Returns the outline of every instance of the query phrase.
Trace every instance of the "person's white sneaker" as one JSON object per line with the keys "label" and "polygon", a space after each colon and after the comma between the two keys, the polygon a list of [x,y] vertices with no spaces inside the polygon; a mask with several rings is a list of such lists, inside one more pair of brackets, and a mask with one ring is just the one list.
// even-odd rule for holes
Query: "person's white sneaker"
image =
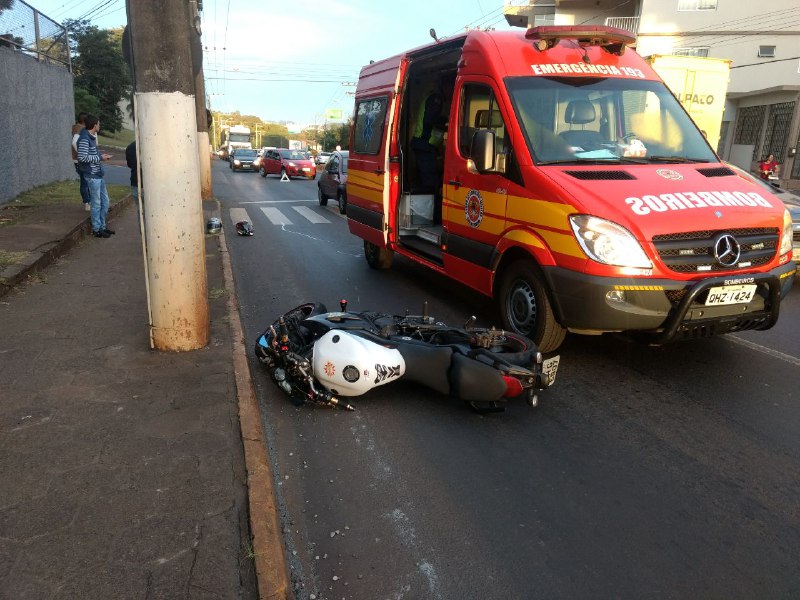
{"label": "person's white sneaker", "polygon": [[90,203],[84,203],[84,210],[90,213],[91,209]]}

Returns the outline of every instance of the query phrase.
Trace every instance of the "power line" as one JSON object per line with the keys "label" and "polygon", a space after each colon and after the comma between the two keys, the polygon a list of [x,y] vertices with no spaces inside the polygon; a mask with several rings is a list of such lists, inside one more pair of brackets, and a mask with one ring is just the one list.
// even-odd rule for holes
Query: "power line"
{"label": "power line", "polygon": [[742,68],[746,67],[755,66],[760,66],[766,64],[800,59],[800,56],[795,56],[793,57],[785,58],[781,59],[777,59],[755,63],[752,63],[743,65],[739,65],[730,67],[732,69]]}

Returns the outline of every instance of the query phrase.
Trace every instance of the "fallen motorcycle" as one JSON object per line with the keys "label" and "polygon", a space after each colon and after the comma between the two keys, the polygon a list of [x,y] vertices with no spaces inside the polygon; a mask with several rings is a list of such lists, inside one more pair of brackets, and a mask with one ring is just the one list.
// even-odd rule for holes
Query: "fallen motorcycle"
{"label": "fallen motorcycle", "polygon": [[557,356],[545,361],[532,340],[518,334],[495,329],[476,328],[474,316],[461,328],[449,326],[428,315],[426,302],[420,316],[395,316],[373,312],[348,312],[346,300],[341,300],[339,312],[329,312],[322,303],[305,303],[285,313],[259,336],[255,345],[255,355],[269,370],[273,381],[299,406],[307,402],[355,410],[345,398],[361,395],[378,386],[401,379],[417,382],[439,392],[461,399],[480,413],[504,411],[508,398],[523,396],[530,407],[538,405],[538,393],[554,382],[559,360]]}

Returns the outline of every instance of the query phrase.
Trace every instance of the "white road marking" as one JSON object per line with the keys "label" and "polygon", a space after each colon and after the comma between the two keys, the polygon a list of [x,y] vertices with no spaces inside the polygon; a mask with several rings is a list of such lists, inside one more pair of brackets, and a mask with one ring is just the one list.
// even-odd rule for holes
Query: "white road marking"
{"label": "white road marking", "polygon": [[777,359],[782,360],[796,366],[800,366],[800,358],[795,357],[750,341],[733,335],[725,336],[725,338],[738,344],[757,351]]}
{"label": "white road marking", "polygon": [[230,208],[229,212],[232,223],[234,224],[241,221],[248,221],[252,222],[245,208],[237,208],[233,207],[235,208]]}
{"label": "white road marking", "polygon": [[314,199],[305,200],[301,199],[297,199],[293,200],[274,200],[252,201],[242,201],[238,204],[268,204],[291,203],[313,203],[318,201]]}
{"label": "white road marking", "polygon": [[292,221],[287,218],[279,209],[271,207],[264,207],[260,209],[265,215],[273,224],[278,225],[292,225]]}
{"label": "white road marking", "polygon": [[292,208],[301,215],[313,223],[330,223],[330,221],[324,217],[318,214],[313,210],[306,206],[293,206]]}

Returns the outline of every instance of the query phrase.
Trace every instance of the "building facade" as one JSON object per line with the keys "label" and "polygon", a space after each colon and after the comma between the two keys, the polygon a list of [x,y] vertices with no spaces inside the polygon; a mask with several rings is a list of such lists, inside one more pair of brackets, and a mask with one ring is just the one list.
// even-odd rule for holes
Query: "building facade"
{"label": "building facade", "polygon": [[766,7],[740,0],[565,0],[538,0],[527,2],[515,1],[508,2],[506,10],[508,22],[519,26],[520,15],[527,15],[529,25],[558,25],[603,24],[627,30],[637,35],[636,51],[643,56],[670,54],[684,54],[731,60],[730,78],[720,140],[717,150],[722,158],[749,170],[756,170],[758,162],[771,152],[781,165],[780,180],[785,187],[800,188],[800,157],[796,156],[800,146],[800,2],[796,0],[774,0]]}

